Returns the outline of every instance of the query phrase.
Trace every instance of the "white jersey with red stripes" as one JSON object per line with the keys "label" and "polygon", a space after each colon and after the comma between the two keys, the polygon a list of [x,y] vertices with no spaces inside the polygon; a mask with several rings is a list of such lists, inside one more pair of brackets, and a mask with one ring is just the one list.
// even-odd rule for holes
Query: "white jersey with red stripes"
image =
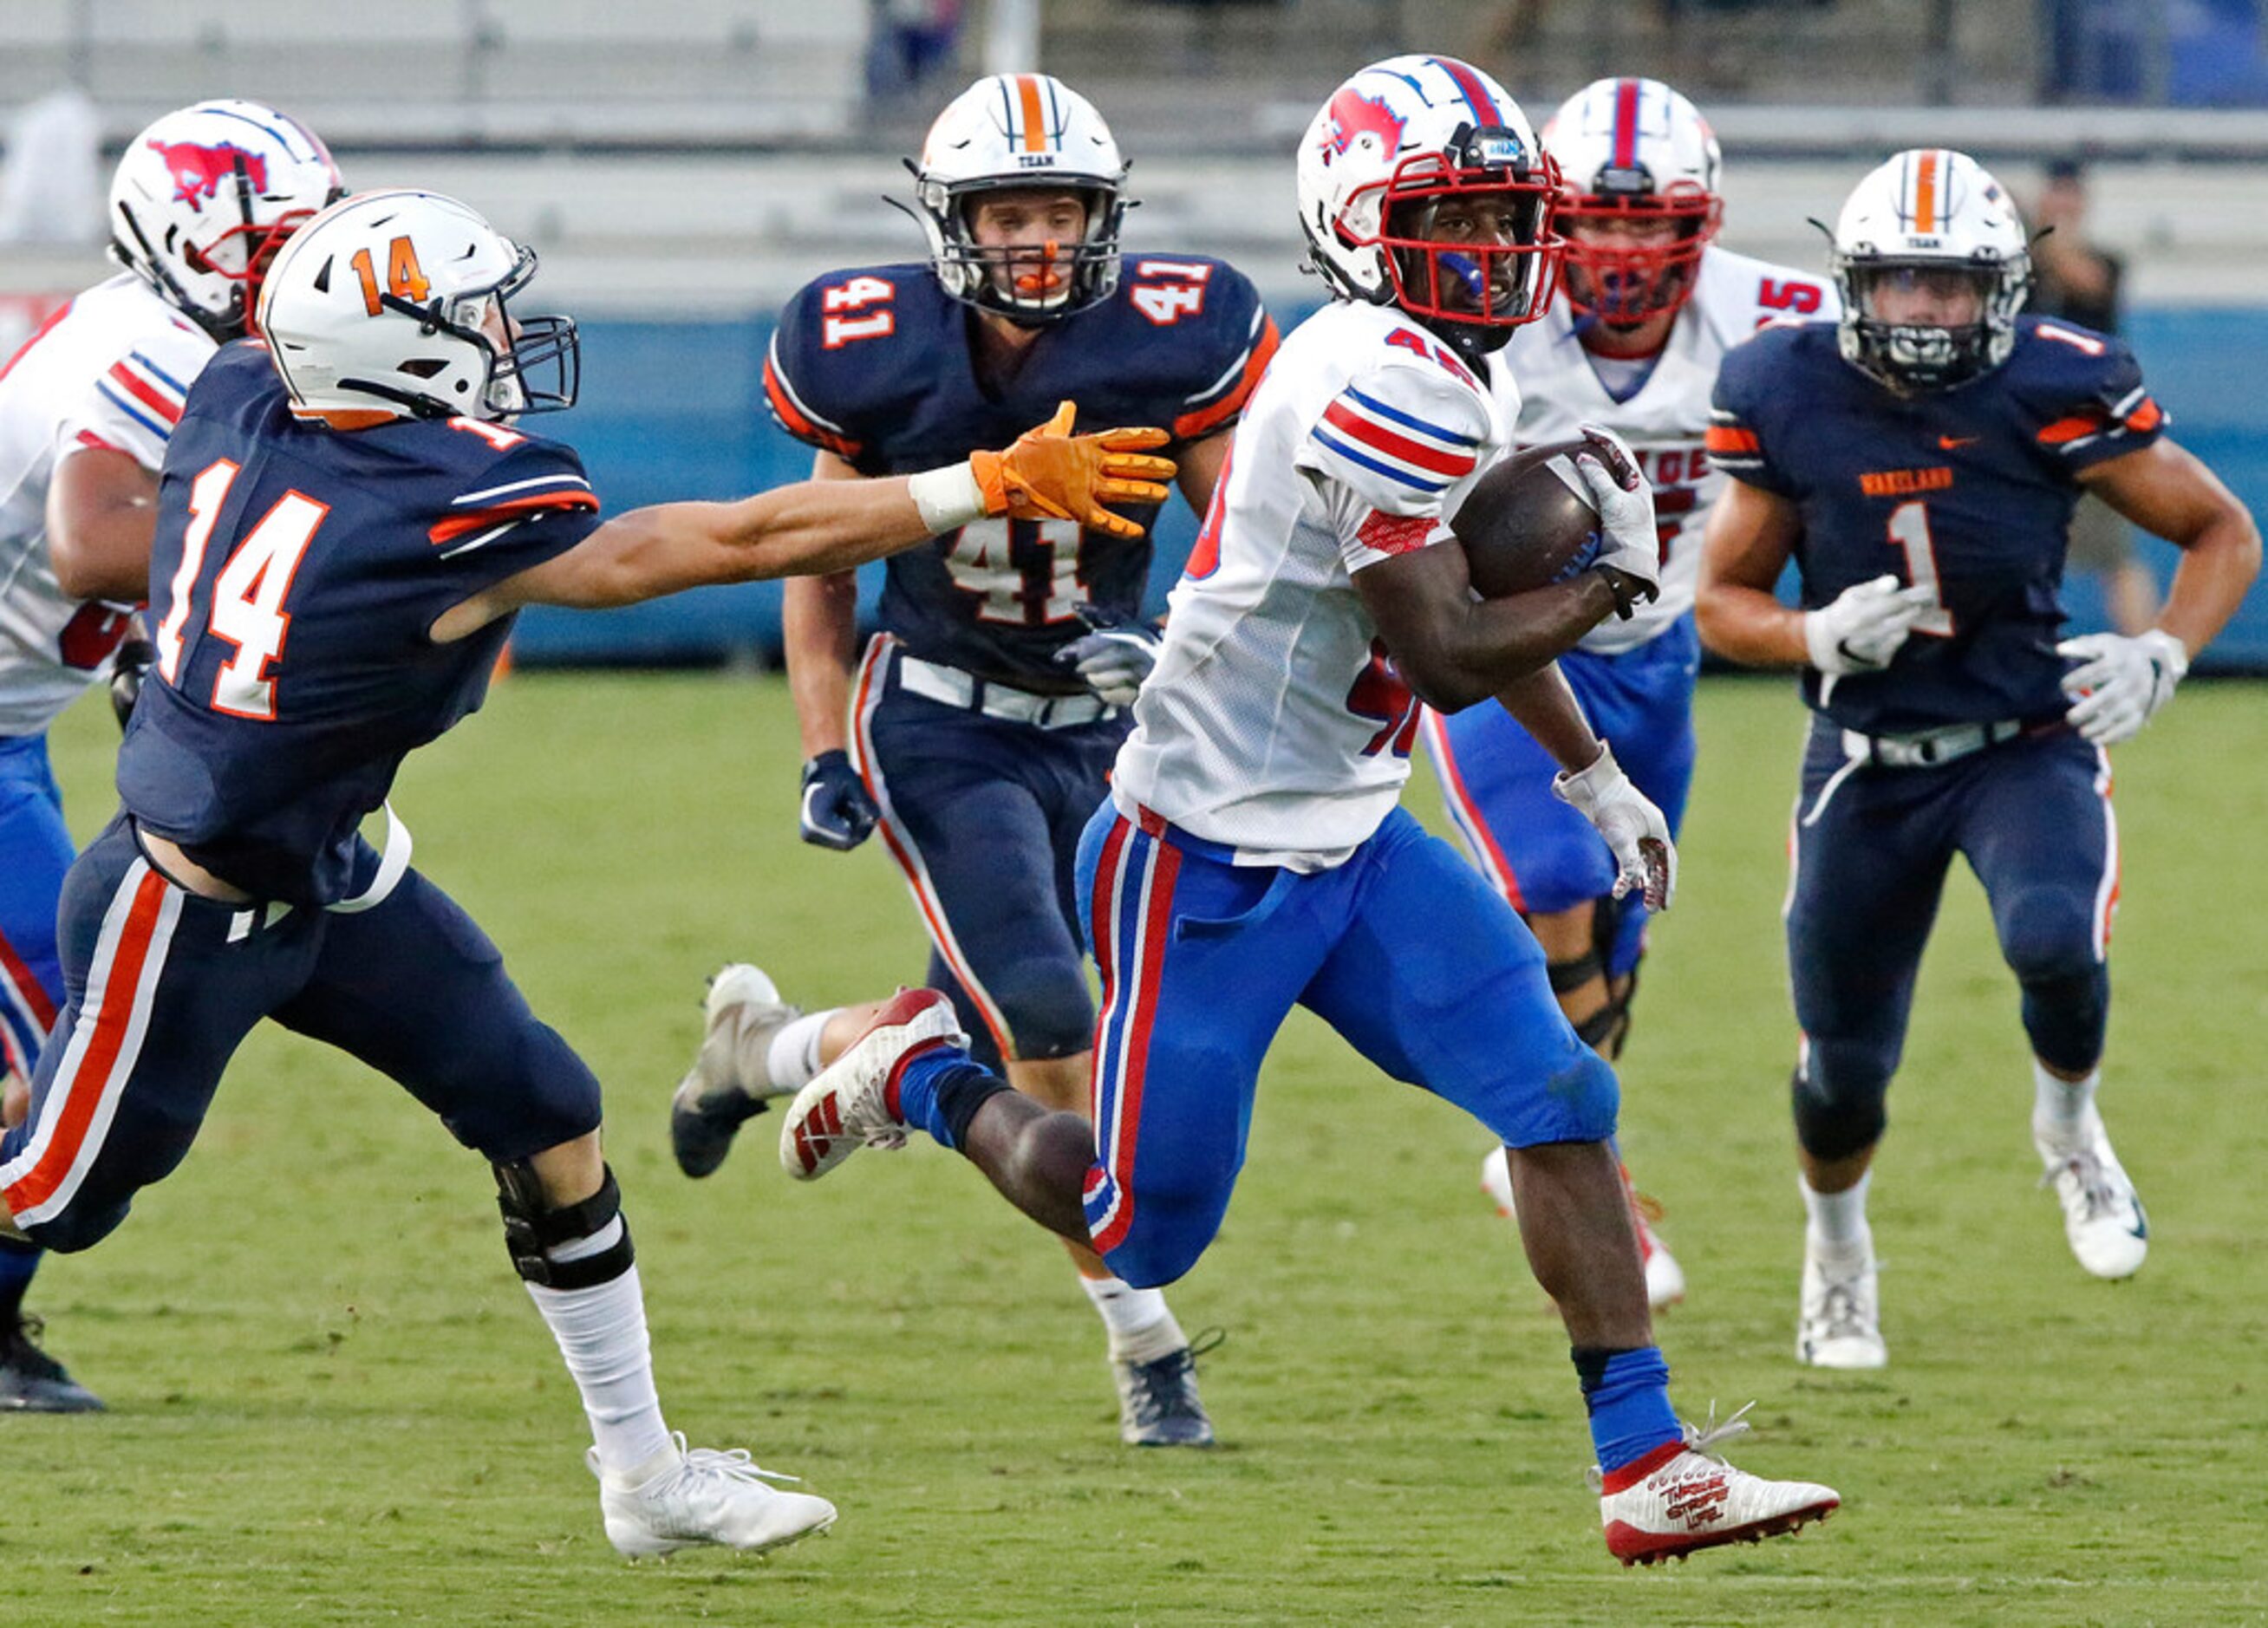
{"label": "white jersey with red stripes", "polygon": [[189,387],[216,349],[213,340],[134,276],[123,273],[80,294],[39,330],[0,372],[0,737],[40,732],[107,669],[128,608],[85,604],[63,593],[49,566],[46,513],[48,490],[60,460],[84,446],[122,452],[155,474]]}
{"label": "white jersey with red stripes", "polygon": [[1395,309],[1341,302],[1318,312],[1287,338],[1246,408],[1187,571],[1173,593],[1162,650],[1135,706],[1136,728],[1118,755],[1113,791],[1122,812],[1145,807],[1199,838],[1235,848],[1240,862],[1318,872],[1345,861],[1398,801],[1419,709],[1388,663],[1352,573],[1451,537],[1444,522],[1505,442],[1497,401],[1462,360]]}
{"label": "white jersey with red stripes", "polygon": [[1700,257],[1692,296],[1678,311],[1663,349],[1634,392],[1619,401],[1612,386],[1619,375],[1636,375],[1631,365],[1600,360],[1586,349],[1563,289],[1543,318],[1519,328],[1490,365],[1498,402],[1519,445],[1532,446],[1575,437],[1585,422],[1603,424],[1630,444],[1653,485],[1664,559],[1660,595],[1626,620],[1609,618],[1584,638],[1583,648],[1606,654],[1631,649],[1661,635],[1693,608],[1701,540],[1708,512],[1728,477],[1711,467],[1704,445],[1718,368],[1726,351],[1771,320],[1837,316],[1840,302],[1826,279],[1729,252],[1712,244]]}

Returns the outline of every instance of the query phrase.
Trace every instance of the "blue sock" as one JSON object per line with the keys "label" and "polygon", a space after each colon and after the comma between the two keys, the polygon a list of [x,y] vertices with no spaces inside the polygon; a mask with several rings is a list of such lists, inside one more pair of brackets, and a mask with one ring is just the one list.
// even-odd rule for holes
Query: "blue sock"
{"label": "blue sock", "polygon": [[903,1063],[895,1085],[897,1115],[909,1125],[924,1130],[942,1146],[956,1150],[977,1110],[989,1097],[1011,1088],[999,1077],[973,1060],[959,1046],[938,1045]]}
{"label": "blue sock", "polygon": [[0,1329],[17,1320],[24,1295],[36,1271],[44,1251],[37,1246],[10,1240],[0,1240]]}
{"label": "blue sock", "polygon": [[1578,1347],[1572,1352],[1589,1416],[1589,1424],[1601,1470],[1610,1473],[1668,1442],[1683,1440],[1683,1431],[1667,1397],[1668,1366],[1657,1346],[1616,1351]]}

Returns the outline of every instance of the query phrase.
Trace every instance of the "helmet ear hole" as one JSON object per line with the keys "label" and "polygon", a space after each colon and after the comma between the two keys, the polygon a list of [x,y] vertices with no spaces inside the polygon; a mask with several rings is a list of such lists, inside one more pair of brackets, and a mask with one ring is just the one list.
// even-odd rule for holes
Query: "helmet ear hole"
{"label": "helmet ear hole", "polygon": [[397,371],[413,377],[430,379],[444,371],[446,364],[437,357],[412,357],[399,363]]}

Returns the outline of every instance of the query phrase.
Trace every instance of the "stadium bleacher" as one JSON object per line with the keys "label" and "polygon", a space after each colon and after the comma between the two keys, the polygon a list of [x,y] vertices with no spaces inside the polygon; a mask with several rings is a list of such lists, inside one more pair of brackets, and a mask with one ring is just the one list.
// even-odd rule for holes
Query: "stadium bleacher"
{"label": "stadium bleacher", "polygon": [[[543,298],[585,317],[585,402],[565,424],[616,505],[684,494],[722,496],[801,475],[806,457],[766,422],[757,377],[772,311],[805,280],[832,267],[914,256],[918,235],[880,196],[905,189],[899,161],[959,74],[892,104],[865,98],[869,8],[805,0],[683,0],[643,8],[609,0],[400,0],[381,9],[241,0],[218,10],[153,0],[11,0],[0,9],[0,102],[20,101],[71,78],[92,93],[113,144],[155,113],[221,88],[276,99],[326,133],[356,186],[417,183],[466,197],[544,254]],[[1106,109],[1136,161],[1130,244],[1223,254],[1252,275],[1279,314],[1300,314],[1318,292],[1301,275],[1285,154],[1320,90],[1355,55],[1422,33],[1495,58],[1532,105],[1600,70],[1688,71],[1727,147],[1728,244],[1793,265],[1820,263],[1812,217],[1827,213],[1861,166],[1886,150],[1932,140],[1963,145],[2025,192],[2048,157],[2093,154],[2096,231],[2127,258],[2131,334],[2183,436],[2259,510],[2268,510],[2268,465],[2248,383],[2267,367],[2268,112],[2028,105],[2049,63],[2029,0],[1957,7],[1950,34],[1933,33],[1929,0],[1819,6],[1706,5],[1667,31],[1646,8],[1538,6],[1535,34],[1506,62],[1502,8],[1460,0],[1305,0],[1216,9],[1124,0],[1062,0],[1046,8],[1048,60],[1067,77],[1108,83]],[[756,659],[777,648],[777,589],[755,586],[604,616],[530,616],[522,642],[529,659]],[[89,247],[16,247],[0,254],[0,342],[103,269]],[[1878,71],[1889,42],[1935,39],[1959,71],[1930,85]],[[2268,666],[2268,606],[2257,600],[2214,655]],[[1162,588],[1193,527],[1176,504],[1160,527]],[[2101,617],[2092,583],[2074,581],[2071,602],[2084,626]]]}

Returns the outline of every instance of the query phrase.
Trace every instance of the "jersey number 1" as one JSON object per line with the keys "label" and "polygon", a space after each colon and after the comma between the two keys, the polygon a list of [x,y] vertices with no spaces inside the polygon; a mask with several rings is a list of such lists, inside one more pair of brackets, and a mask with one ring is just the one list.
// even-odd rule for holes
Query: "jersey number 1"
{"label": "jersey number 1", "polygon": [[1949,637],[1955,630],[1952,613],[1944,604],[1926,501],[1913,500],[1902,504],[1891,512],[1888,524],[1888,539],[1904,556],[1910,585],[1929,589],[1933,605],[1912,623],[1913,632]]}
{"label": "jersey number 1", "polygon": [[[254,720],[273,721],[276,712],[271,667],[282,655],[291,617],[283,608],[301,559],[329,510],[303,493],[289,490],[235,548],[216,575],[204,625],[237,649],[216,673],[210,703],[213,711]],[[217,520],[239,469],[234,462],[223,459],[205,468],[192,483],[180,563],[171,581],[171,606],[155,637],[160,674],[169,684],[176,684],[196,586]]]}

